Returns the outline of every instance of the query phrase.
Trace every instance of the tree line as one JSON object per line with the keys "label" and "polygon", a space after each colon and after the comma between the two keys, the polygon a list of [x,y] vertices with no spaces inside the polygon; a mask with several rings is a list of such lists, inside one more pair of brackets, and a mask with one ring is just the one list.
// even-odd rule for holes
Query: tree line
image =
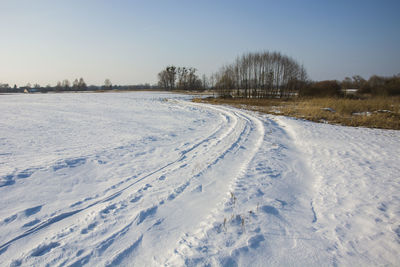
{"label": "tree line", "polygon": [[306,86],[302,87],[299,93],[302,96],[355,96],[360,95],[383,96],[391,96],[400,95],[400,74],[399,74],[388,77],[373,75],[367,80],[359,75],[356,75],[352,77],[347,77],[342,81],[335,80],[315,81],[308,81]]}
{"label": "tree line", "polygon": [[157,75],[158,81],[157,85],[144,84],[138,85],[113,85],[109,79],[105,79],[103,86],[87,85],[83,78],[76,79],[71,83],[67,79],[57,82],[56,86],[50,86],[42,87],[38,84],[24,86],[20,87],[0,83],[0,93],[17,92],[81,91],[110,90],[114,89],[121,90],[137,90],[141,89],[150,90],[154,89],[169,90],[213,90],[223,97],[256,98],[287,98],[297,96],[343,96],[359,94],[366,94],[374,96],[383,95],[400,95],[400,74],[389,77],[374,75],[367,80],[358,75],[347,77],[342,81],[335,80],[313,81],[309,79],[305,68],[294,59],[279,52],[265,52],[246,53],[237,57],[233,63],[223,66],[219,70],[208,77],[204,73],[200,79],[197,73],[197,69],[192,67],[177,67],[173,65],[167,66]]}
{"label": "tree line", "polygon": [[83,78],[78,79],[80,80],[76,79],[74,80],[72,84],[72,86],[68,79],[66,79],[61,82],[59,81],[55,87],[55,91],[85,91],[87,90],[87,86]]}
{"label": "tree line", "polygon": [[305,85],[307,78],[307,74],[305,68],[292,58],[277,52],[266,52],[257,53],[248,53],[236,58],[235,62],[229,65],[222,67],[218,72],[214,74],[211,80],[215,81],[215,88],[220,96],[231,96],[247,98],[253,98],[288,97],[296,95],[300,88]]}
{"label": "tree line", "polygon": [[87,91],[110,90],[157,90],[160,88],[156,85],[145,84],[127,85],[116,85],[111,83],[110,79],[105,79],[104,84],[99,86],[97,85],[87,85],[83,78],[75,79],[72,83],[67,79],[60,81],[54,86],[49,85],[45,86],[41,86],[36,83],[32,85],[31,83],[27,83],[26,85],[18,87],[17,85],[11,86],[6,83],[0,83],[0,93],[22,93],[26,92],[35,93],[60,92],[83,91]]}
{"label": "tree line", "polygon": [[368,95],[376,96],[381,95],[400,95],[400,74],[389,77],[374,75],[367,80],[358,75],[351,77],[347,77],[342,81],[335,80],[313,81],[309,79],[305,67],[292,58],[277,52],[265,52],[248,53],[238,56],[233,63],[223,66],[219,70],[208,77],[204,75],[199,79],[195,68],[168,66],[158,74],[158,84],[160,89],[169,90],[202,90],[209,89],[217,92],[219,96],[224,97],[255,98],[287,98],[297,96],[341,96]]}

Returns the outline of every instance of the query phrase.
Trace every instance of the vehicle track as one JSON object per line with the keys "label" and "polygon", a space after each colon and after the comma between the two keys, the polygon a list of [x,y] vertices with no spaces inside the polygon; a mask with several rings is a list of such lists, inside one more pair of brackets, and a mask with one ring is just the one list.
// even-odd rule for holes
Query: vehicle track
{"label": "vehicle track", "polygon": [[[264,131],[260,122],[253,117],[241,112],[229,109],[179,101],[176,105],[189,105],[219,113],[224,118],[222,124],[206,138],[199,141],[180,152],[179,158],[131,181],[129,177],[120,180],[130,182],[124,186],[118,184],[105,197],[88,196],[85,201],[78,202],[69,206],[46,220],[30,228],[23,233],[0,245],[0,251],[6,252],[9,247],[33,235],[39,239],[44,239],[30,252],[25,251],[17,261],[35,263],[38,255],[47,263],[60,264],[62,254],[71,256],[63,260],[62,265],[82,265],[86,263],[97,264],[103,264],[113,254],[112,260],[108,264],[123,262],[124,258],[129,258],[143,241],[147,237],[146,233],[163,224],[165,217],[156,215],[167,205],[174,202],[179,202],[179,198],[184,194],[191,194],[202,191],[207,184],[218,183],[217,178],[213,173],[214,169],[223,169],[223,160],[234,155],[244,155],[244,163],[238,166],[238,170],[244,170],[258,148],[261,137]],[[120,242],[125,239],[136,240],[123,251],[113,251],[112,245],[116,240]],[[79,248],[79,242],[89,240],[93,245],[93,250],[83,250]],[[223,198],[227,192],[215,193]],[[114,231],[108,233],[111,224]],[[190,174],[185,180],[180,177]],[[211,211],[204,211],[203,217]],[[158,198],[158,203],[154,203],[154,198]],[[254,135],[260,138],[253,141]],[[236,179],[235,175],[227,181]],[[46,232],[53,233],[49,236]]]}

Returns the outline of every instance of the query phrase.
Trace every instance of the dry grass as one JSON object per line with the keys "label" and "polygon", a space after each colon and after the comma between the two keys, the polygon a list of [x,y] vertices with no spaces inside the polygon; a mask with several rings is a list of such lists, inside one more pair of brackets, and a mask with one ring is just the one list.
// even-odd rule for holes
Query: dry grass
{"label": "dry grass", "polygon": [[299,98],[290,100],[268,99],[224,99],[218,98],[194,99],[195,102],[204,102],[214,104],[225,104],[237,107],[255,111],[278,115],[283,115],[305,119],[317,122],[324,122],[358,127],[358,126],[375,128],[392,129],[400,130],[400,97],[384,97],[380,98],[356,99],[332,98]]}

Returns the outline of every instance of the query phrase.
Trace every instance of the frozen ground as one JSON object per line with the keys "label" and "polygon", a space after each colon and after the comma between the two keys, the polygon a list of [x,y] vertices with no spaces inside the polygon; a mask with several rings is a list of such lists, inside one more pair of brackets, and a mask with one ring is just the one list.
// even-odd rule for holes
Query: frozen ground
{"label": "frozen ground", "polygon": [[183,265],[240,266],[334,266],[398,265],[400,260],[400,132],[335,126],[241,111],[233,108],[190,103],[178,95],[156,93],[0,95],[0,266],[116,266],[179,266]]}

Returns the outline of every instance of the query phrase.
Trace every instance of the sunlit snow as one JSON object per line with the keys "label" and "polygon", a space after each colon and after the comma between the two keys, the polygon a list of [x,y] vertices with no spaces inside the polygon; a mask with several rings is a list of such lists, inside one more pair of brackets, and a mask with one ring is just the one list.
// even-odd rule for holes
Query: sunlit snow
{"label": "sunlit snow", "polygon": [[133,93],[105,93],[10,95],[0,95],[0,266],[196,266],[274,266],[397,265],[400,261],[400,131],[345,127],[315,123],[284,117],[258,114],[228,107],[191,103],[188,96],[163,93],[137,92]]}

